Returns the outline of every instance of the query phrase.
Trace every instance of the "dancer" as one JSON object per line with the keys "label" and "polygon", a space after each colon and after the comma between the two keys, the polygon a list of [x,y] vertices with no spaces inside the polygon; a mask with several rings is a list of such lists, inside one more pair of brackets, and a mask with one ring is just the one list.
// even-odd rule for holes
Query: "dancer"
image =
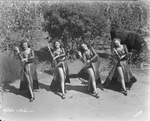
{"label": "dancer", "polygon": [[33,89],[39,89],[39,85],[37,77],[36,67],[34,61],[34,50],[30,48],[30,47],[27,41],[23,41],[20,46],[21,50],[21,51],[20,53],[19,48],[16,48],[16,49],[18,53],[19,59],[20,57],[22,67],[21,76],[20,91],[28,91],[30,94],[30,101],[33,101],[35,98]]}
{"label": "dancer", "polygon": [[[80,50],[78,52],[79,59],[84,63],[85,63],[85,65],[77,75],[79,75],[77,76],[85,79],[88,80],[88,89],[87,89],[89,93],[94,93],[96,98],[99,98],[99,94],[98,94],[96,86],[97,84],[101,84],[101,81],[99,73],[99,67],[100,63],[99,58],[97,54],[94,49],[87,44],[86,43],[82,43],[80,46]],[[102,89],[103,91],[103,88]]]}
{"label": "dancer", "polygon": [[54,51],[52,52],[51,48],[48,45],[48,48],[54,63],[53,75],[54,77],[50,86],[50,87],[52,90],[58,92],[56,91],[61,91],[62,93],[62,99],[65,99],[65,83],[70,83],[70,81],[68,77],[69,71],[68,66],[66,60],[66,56],[64,48],[62,47],[60,42],[59,41],[55,41],[53,44]]}
{"label": "dancer", "polygon": [[132,83],[136,82],[136,78],[133,75],[129,65],[128,64],[127,60],[131,55],[131,53],[128,53],[128,51],[126,45],[122,45],[120,42],[121,40],[117,38],[116,37],[113,41],[113,50],[117,58],[117,62],[114,66],[110,72],[103,85],[106,87],[108,87],[112,85],[110,84],[114,84],[118,81],[117,80],[122,83],[121,84],[122,87],[121,92],[125,95],[127,95],[127,88],[130,89],[132,85]]}

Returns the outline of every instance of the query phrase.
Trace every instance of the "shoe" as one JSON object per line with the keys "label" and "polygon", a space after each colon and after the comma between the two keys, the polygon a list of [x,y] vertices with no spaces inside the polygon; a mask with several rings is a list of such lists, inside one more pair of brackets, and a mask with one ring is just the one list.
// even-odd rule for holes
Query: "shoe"
{"label": "shoe", "polygon": [[97,92],[95,95],[96,98],[99,98],[99,96]]}
{"label": "shoe", "polygon": [[127,95],[127,91],[126,90],[122,90],[121,93],[123,93],[126,97]]}
{"label": "shoe", "polygon": [[65,88],[65,93],[67,93],[66,89]]}
{"label": "shoe", "polygon": [[88,90],[87,88],[87,93],[90,94],[91,94],[91,90]]}
{"label": "shoe", "polygon": [[103,91],[104,91],[104,88],[103,87],[99,88]]}
{"label": "shoe", "polygon": [[32,98],[31,98],[29,102],[34,102],[32,101],[36,98],[34,97]]}
{"label": "shoe", "polygon": [[99,94],[95,92],[94,93],[95,97],[98,98],[99,98]]}
{"label": "shoe", "polygon": [[65,94],[62,94],[62,99],[65,99]]}
{"label": "shoe", "polygon": [[130,87],[126,87],[127,90],[130,90]]}
{"label": "shoe", "polygon": [[101,83],[100,88],[103,92],[104,91],[104,87]]}
{"label": "shoe", "polygon": [[94,93],[91,89],[87,89],[87,93],[90,94],[94,94]]}

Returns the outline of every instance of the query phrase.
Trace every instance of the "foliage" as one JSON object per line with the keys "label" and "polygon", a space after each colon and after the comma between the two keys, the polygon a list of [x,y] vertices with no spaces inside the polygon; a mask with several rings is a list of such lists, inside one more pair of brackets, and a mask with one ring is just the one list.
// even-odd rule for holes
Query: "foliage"
{"label": "foliage", "polygon": [[143,2],[118,2],[116,3],[110,4],[108,11],[108,15],[112,24],[115,24],[120,27],[129,30],[138,32],[142,34],[146,34],[142,32],[144,32],[144,29],[149,29],[148,22],[149,17],[148,15],[149,9],[148,7],[149,5]]}
{"label": "foliage", "polygon": [[49,9],[44,12],[44,16],[45,22],[43,25],[44,30],[47,31],[52,38],[56,38],[61,39],[65,38],[69,40],[75,40],[75,38],[81,38],[85,40],[86,39],[93,39],[97,36],[100,36],[102,32],[107,26],[106,20],[104,15],[101,13],[104,12],[100,9],[103,9],[95,4],[82,4],[77,3],[75,4],[69,3],[67,4],[56,4],[52,5]]}
{"label": "foliage", "polygon": [[[10,2],[10,1],[5,3],[1,2],[0,7],[1,11],[1,15],[0,24],[1,25],[0,28],[1,32],[0,36],[1,40],[0,42],[1,44],[1,48],[8,50],[12,48],[12,46],[16,46],[22,39],[27,38],[32,40],[33,36],[34,38],[34,33],[37,28],[37,21],[38,13],[35,9],[40,7],[38,5],[37,7],[34,3],[22,2],[12,2],[14,1]],[[4,47],[7,46],[7,48]],[[36,9],[38,10],[40,9]]]}
{"label": "foliage", "polygon": [[5,54],[0,52],[0,58],[1,56],[0,63],[0,83],[7,82],[12,82],[16,80],[21,78],[20,75],[21,77],[20,73],[22,69],[20,62],[20,60],[19,60],[14,56],[13,55],[9,56]]}
{"label": "foliage", "polygon": [[83,2],[78,3],[64,2],[57,3],[41,2],[31,2],[25,1],[27,2],[8,1],[10,2],[1,2],[0,5],[1,14],[0,23],[0,39],[1,49],[6,50],[12,49],[12,47],[18,45],[22,39],[27,38],[31,40],[36,40],[34,39],[41,35],[35,34],[39,30],[43,30],[48,33],[52,40],[56,38],[61,39],[66,49],[71,55],[77,47],[77,45],[83,41],[86,41],[94,46],[94,48],[104,49],[109,49],[110,41],[110,37],[109,33],[112,25],[116,25],[122,28],[128,29],[129,30],[138,32],[144,35],[148,29],[149,31],[148,20],[149,16],[148,14],[150,9],[149,4],[140,1],[124,2]]}
{"label": "foliage", "polygon": [[[51,5],[46,7],[43,13],[44,19],[45,20],[43,24],[42,24],[44,32],[45,31],[47,31],[52,39],[53,40],[54,38],[61,39],[66,46],[68,42],[72,42],[79,43],[83,40],[93,44],[97,46],[100,41],[106,41],[105,44],[110,44],[110,40],[109,33],[110,30],[112,25],[116,25],[122,28],[124,28],[128,30],[139,32],[141,34],[145,34],[145,29],[149,30],[149,27],[147,26],[148,22],[148,14],[149,10],[148,5],[142,2],[97,2],[99,3],[93,2],[95,3],[59,3]],[[101,39],[97,40],[98,37],[101,38],[105,37],[107,39]]]}

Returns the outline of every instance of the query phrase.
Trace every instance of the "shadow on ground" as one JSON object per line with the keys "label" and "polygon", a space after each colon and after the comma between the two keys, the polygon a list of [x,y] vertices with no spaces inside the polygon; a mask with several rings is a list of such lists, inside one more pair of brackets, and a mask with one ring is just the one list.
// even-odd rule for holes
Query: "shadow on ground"
{"label": "shadow on ground", "polygon": [[[80,76],[82,75],[75,74],[71,74],[70,73],[69,78],[75,78],[79,79],[82,85],[81,86],[77,85],[73,86],[74,85],[67,85],[67,89],[69,90],[73,90],[87,94],[92,95],[90,94],[89,94],[87,90],[88,88],[88,81],[84,79],[81,77]],[[103,91],[104,89],[102,84],[98,84],[97,87]]]}
{"label": "shadow on ground", "polygon": [[83,83],[82,85],[66,85],[66,89],[68,90],[72,90],[86,94],[88,94],[87,91],[87,85],[86,87]]}
{"label": "shadow on ground", "polygon": [[52,91],[50,89],[50,85],[47,85],[39,82],[40,89],[45,89],[47,91]]}
{"label": "shadow on ground", "polygon": [[48,69],[50,70],[44,70],[44,72],[50,75],[53,75],[52,70]]}
{"label": "shadow on ground", "polygon": [[26,91],[21,91],[17,88],[7,83],[5,83],[3,87],[3,91],[7,93],[7,92],[10,93],[14,93],[12,94],[19,95],[25,97],[29,99],[30,98],[29,93],[25,92]]}
{"label": "shadow on ground", "polygon": [[107,87],[103,86],[104,88],[110,90],[120,92],[121,90],[121,84],[117,83],[118,84],[111,84],[111,86]]}
{"label": "shadow on ground", "polygon": [[48,93],[49,91],[52,92],[56,95],[57,95],[61,97],[61,96],[60,92],[62,91],[55,92],[57,91],[53,91],[50,87],[51,83],[48,85],[41,83],[39,83],[40,89],[45,89]]}

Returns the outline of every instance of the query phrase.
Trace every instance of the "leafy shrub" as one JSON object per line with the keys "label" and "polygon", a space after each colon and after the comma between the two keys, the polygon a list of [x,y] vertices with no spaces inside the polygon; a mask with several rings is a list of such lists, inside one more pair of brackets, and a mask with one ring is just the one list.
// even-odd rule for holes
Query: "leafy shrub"
{"label": "leafy shrub", "polygon": [[[66,2],[49,4],[48,2],[25,2],[10,1],[8,2],[1,2],[0,5],[1,14],[0,23],[0,49],[3,49],[5,51],[12,50],[13,47],[19,44],[22,38],[28,38],[32,41],[36,38],[38,38],[36,34],[38,30],[43,30],[49,34],[51,40],[55,39],[61,39],[64,45],[66,50],[71,50],[71,54],[75,50],[82,41],[86,41],[94,46],[94,48],[106,48],[106,46],[110,45],[110,36],[109,34],[111,26],[114,25],[130,30],[135,31],[141,34],[146,35],[149,29],[148,23],[150,8],[148,3],[140,2],[142,1],[122,2],[93,2],[89,3],[85,2],[77,3]],[[104,43],[103,45],[100,43]]]}
{"label": "leafy shrub", "polygon": [[[88,42],[89,43],[96,45],[101,41],[106,41],[103,43],[110,44],[110,39],[109,35],[110,29],[112,25],[116,25],[122,28],[129,30],[135,31],[142,34],[145,34],[143,30],[146,28],[149,29],[147,26],[148,22],[148,14],[149,10],[148,5],[142,2],[97,2],[99,3],[94,2],[92,3],[62,3],[50,5],[46,7],[43,13],[44,19],[45,20],[43,24],[42,24],[44,32],[45,31],[47,31],[52,39],[53,40],[54,38],[61,39],[63,43],[67,46],[70,46],[66,44],[73,41],[77,43],[79,43],[83,40]],[[100,39],[99,41],[95,41],[97,37],[104,37],[107,39]],[[80,38],[82,39],[77,39]]]}
{"label": "leafy shrub", "polygon": [[0,79],[1,83],[6,82],[12,82],[18,79],[20,79],[21,73],[20,73],[22,68],[20,64],[20,61],[14,56],[10,56],[6,54],[2,53],[0,53],[0,58],[1,56],[0,63]]}
{"label": "leafy shrub", "polygon": [[21,40],[27,38],[31,40],[32,42],[32,38],[35,36],[34,34],[38,27],[38,21],[39,19],[36,19],[39,17],[40,18],[40,6],[36,5],[35,3],[23,2],[11,1],[7,1],[9,2],[1,2],[0,5],[1,12],[0,27],[1,32],[0,36],[1,40],[0,43],[2,44],[1,47],[4,51],[7,50],[7,51],[12,49],[14,45],[15,46],[18,45]]}

